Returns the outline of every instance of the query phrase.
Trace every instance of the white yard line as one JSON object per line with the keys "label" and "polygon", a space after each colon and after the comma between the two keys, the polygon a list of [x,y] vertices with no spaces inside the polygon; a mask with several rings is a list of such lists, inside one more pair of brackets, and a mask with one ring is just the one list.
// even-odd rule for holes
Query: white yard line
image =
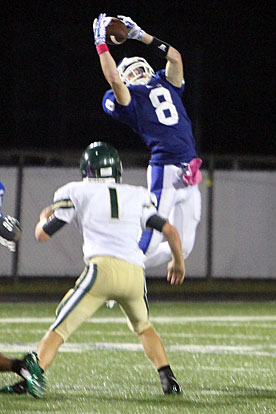
{"label": "white yard line", "polygon": [[[242,367],[238,368],[232,367],[227,367],[209,366],[211,367],[205,366],[197,366],[192,368],[201,371],[203,370],[208,371],[217,371],[226,372],[224,371],[230,372],[228,371],[235,372],[243,372],[247,373],[248,371],[252,371],[271,372],[272,370],[268,368],[253,367],[251,368],[245,367],[247,368]],[[177,369],[183,370],[188,369],[185,367],[181,367]]]}
{"label": "white yard line", "polygon": [[[276,357],[276,346],[266,344],[248,345],[244,346],[210,345],[179,344],[165,347],[167,350],[172,352],[176,351],[190,353],[213,354],[232,354],[248,356],[253,356]],[[246,323],[255,322],[259,322],[259,328],[263,321],[276,321],[276,315],[265,315],[263,316],[234,316],[184,317],[152,317],[151,321],[161,323],[174,323],[209,322]],[[91,343],[66,343],[61,347],[60,352],[66,352],[79,353],[84,351],[99,350],[141,351],[142,348],[140,344],[125,343],[99,342]],[[0,318],[0,323],[5,324],[26,324],[45,323],[49,324],[53,322],[54,318],[44,317],[15,317],[11,318]],[[14,344],[0,343],[0,352],[25,352],[29,349],[36,349],[37,343],[21,344]],[[125,324],[126,320],[124,317],[105,317],[101,318],[92,318],[88,320],[89,323],[100,324]],[[224,338],[228,338],[228,335],[211,335],[205,334],[197,335],[181,333],[180,334],[174,333],[173,336],[205,337]],[[238,339],[260,339],[260,336],[242,336],[240,334]],[[276,328],[276,324],[271,326]]]}
{"label": "white yard line", "polygon": [[[251,367],[245,366],[247,367],[223,367],[217,366],[212,364],[212,366],[205,366],[197,364],[192,366],[187,366],[186,364],[181,366],[177,365],[177,370],[186,372],[190,370],[195,371],[193,370],[204,371],[219,371],[223,372],[225,371],[246,373],[250,371],[270,372],[269,373],[273,370],[271,368]],[[137,364],[133,365],[133,367],[135,371],[140,372],[141,370],[145,371],[149,371],[150,369],[147,363],[143,364]]]}
{"label": "white yard line", "polygon": [[[249,356],[259,356],[276,358],[275,347],[271,347],[271,352],[266,344],[262,347],[258,345],[254,346],[247,346],[207,345],[201,345],[189,344],[187,345],[169,345],[165,347],[168,352],[176,352],[207,354],[227,354]],[[92,343],[86,342],[88,343],[67,343],[61,346],[60,352],[73,353],[79,353],[98,350],[109,350],[139,352],[143,351],[141,344],[131,343],[98,342]],[[32,350],[37,348],[37,343],[12,344],[4,343],[0,343],[0,352],[6,353],[7,352],[25,352],[28,350]]]}
{"label": "white yard line", "polygon": [[[195,322],[236,322],[275,321],[276,323],[276,315],[266,315],[262,316],[209,316],[187,317],[183,316],[175,317],[152,317],[150,318],[152,322],[161,323],[175,323],[177,324]],[[46,317],[11,317],[9,318],[0,318],[0,323],[52,323],[54,320],[54,318]],[[97,323],[101,324],[110,323],[125,323],[126,319],[123,317],[94,317],[96,318],[91,318],[86,322],[93,323]]]}
{"label": "white yard line", "polygon": [[[161,337],[166,337],[173,338],[171,337],[188,338],[209,338],[222,339],[226,339],[230,338],[233,339],[233,334],[213,334],[205,333],[201,334],[191,333],[186,332],[184,333],[163,333],[162,332]],[[254,340],[262,340],[262,341],[271,339],[271,337],[266,335],[267,336],[257,335],[236,335],[235,333],[234,337],[235,339]],[[94,330],[93,333],[94,335]],[[102,336],[102,331],[101,334]]]}

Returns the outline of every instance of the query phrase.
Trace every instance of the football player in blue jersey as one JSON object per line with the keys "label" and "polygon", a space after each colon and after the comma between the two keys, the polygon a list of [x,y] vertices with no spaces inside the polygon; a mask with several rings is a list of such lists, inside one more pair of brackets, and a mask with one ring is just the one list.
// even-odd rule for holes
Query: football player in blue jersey
{"label": "football player in blue jersey", "polygon": [[0,244],[9,249],[10,251],[15,252],[16,248],[16,242],[20,239],[21,233],[21,226],[18,220],[13,217],[9,216],[4,216],[4,215],[1,209],[2,206],[5,189],[4,185],[0,181]]}
{"label": "football player in blue jersey", "polygon": [[33,397],[37,398],[41,398],[41,385],[38,381],[41,375],[41,369],[38,364],[38,358],[36,352],[32,352],[26,354],[22,359],[18,359],[7,357],[0,353],[0,372],[13,372],[17,374],[23,378],[23,380],[11,386],[3,387],[5,388],[0,389],[0,393],[10,393],[21,394],[30,393]]}
{"label": "football player in blue jersey", "polygon": [[[24,380],[10,387],[6,387],[0,390],[0,392],[8,393],[13,392],[19,394],[28,392],[36,398],[40,398],[40,388],[37,383],[37,375],[40,370],[36,353],[32,352],[33,353],[28,353],[21,359],[7,357],[0,353],[0,372],[13,372],[21,376]],[[4,215],[1,209],[5,192],[5,187],[1,181],[0,184],[0,244],[6,247],[11,251],[14,252],[16,248],[16,241],[20,240],[21,232],[21,226],[18,220],[13,217]]]}
{"label": "football player in blue jersey", "polygon": [[[142,30],[131,18],[123,16],[117,16],[126,26],[128,30],[128,39],[138,40],[146,45],[152,52],[156,53],[166,60],[165,69],[155,72],[144,58],[140,57],[124,58],[117,67],[106,43],[106,28],[111,19],[104,14],[100,14],[93,25],[95,43],[103,73],[111,88],[105,94],[103,98],[103,110],[115,119],[130,126],[141,138],[151,152],[147,175],[148,189],[156,195],[157,209],[162,216],[168,218],[173,225],[177,228],[181,236],[184,258],[188,257],[194,245],[196,230],[201,214],[201,196],[198,186],[202,178],[200,170],[201,161],[198,157],[195,146],[191,123],[182,101],[182,97],[185,86],[181,54],[173,47]],[[171,252],[168,244],[156,230],[150,231],[144,231],[139,244],[146,256],[145,263],[146,268],[158,266],[171,260]]]}

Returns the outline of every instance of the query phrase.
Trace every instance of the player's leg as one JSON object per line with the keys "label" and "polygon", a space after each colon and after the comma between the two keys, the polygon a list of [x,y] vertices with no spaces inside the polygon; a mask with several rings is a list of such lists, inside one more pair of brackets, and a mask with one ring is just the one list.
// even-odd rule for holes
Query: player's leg
{"label": "player's leg", "polygon": [[[153,166],[149,165],[147,171],[147,176],[148,190],[155,196],[155,200],[152,200],[155,202],[157,209],[159,208],[161,199],[165,200],[164,193],[162,193],[163,188],[164,174],[164,166]],[[162,241],[163,237],[162,233],[153,230],[147,231],[149,230],[144,230],[139,241],[139,246],[143,253],[147,255],[151,254],[158,246],[161,241]]]}
{"label": "player's leg", "polygon": [[94,257],[89,264],[76,282],[74,289],[70,289],[57,307],[57,314],[56,319],[40,343],[38,349],[38,355],[40,359],[40,366],[45,370],[51,365],[57,354],[59,348],[83,322],[93,315],[106,300],[110,299],[110,286],[114,286],[110,281],[111,273],[113,265],[113,259],[106,257]]}
{"label": "player's leg", "polygon": [[54,331],[48,330],[45,335],[40,342],[38,346],[37,352],[39,357],[39,364],[41,368],[45,371],[52,363],[56,356],[58,352],[59,348],[64,342],[63,338],[56,332]]}
{"label": "player's leg", "polygon": [[169,365],[167,356],[162,342],[159,336],[151,325],[149,319],[146,285],[143,269],[136,266],[136,269],[129,269],[129,271],[123,273],[128,280],[126,282],[123,277],[122,283],[128,287],[125,293],[117,298],[121,308],[128,318],[128,324],[131,330],[139,336],[146,355],[154,365],[158,371],[160,378],[163,391],[167,394],[176,393],[180,393],[181,389],[174,376]]}
{"label": "player's leg", "polygon": [[28,392],[36,398],[41,398],[45,392],[45,385],[44,370],[50,366],[57,354],[59,348],[79,326],[99,308],[103,304],[106,299],[105,297],[101,298],[94,297],[91,293],[92,289],[95,284],[98,274],[96,265],[92,264],[86,267],[84,271],[77,281],[75,285],[74,289],[69,290],[60,303],[57,308],[57,316],[55,321],[42,339],[38,347],[39,366],[37,365],[41,372],[37,372],[37,380],[34,384],[34,388],[27,387],[26,380],[22,382],[7,387],[5,392],[21,394]]}
{"label": "player's leg", "polygon": [[5,356],[4,355],[0,353],[0,371],[12,371],[12,369],[13,359]]}
{"label": "player's leg", "polygon": [[90,265],[86,266],[84,271],[76,282],[75,287],[69,290],[60,303],[57,308],[57,314],[55,322],[52,325],[41,341],[38,347],[38,355],[40,360],[39,365],[45,370],[51,365],[57,354],[60,346],[72,335],[84,321],[94,314],[97,310],[104,302],[106,298],[101,296],[98,292],[97,286],[98,272],[97,264],[91,263]]}
{"label": "player's leg", "polygon": [[172,256],[171,254],[171,250],[169,246],[168,242],[161,242],[151,255],[147,256],[146,257],[144,262],[145,268],[146,269],[153,268],[163,264],[171,262],[170,261]]}
{"label": "player's leg", "polygon": [[[176,191],[172,183],[176,180],[176,172],[178,168],[172,165],[158,166],[153,165],[148,167],[147,173],[148,187],[149,191],[156,197],[156,206],[159,214],[164,218],[168,218],[171,212],[175,202]],[[150,231],[143,231],[139,242],[139,246],[148,259],[152,255],[164,240],[163,234],[155,230]],[[158,264],[154,264],[156,267]]]}
{"label": "player's leg", "polygon": [[170,222],[176,227],[180,235],[181,240],[184,259],[188,257],[192,250],[193,249],[195,240],[197,227],[200,221],[201,215],[201,195],[197,185],[193,185],[195,186],[190,186],[185,189],[177,191],[176,203],[169,218]]}
{"label": "player's leg", "polygon": [[[191,186],[184,189],[180,189],[176,192],[175,203],[169,216],[169,220],[177,229],[180,235],[184,259],[188,257],[192,250],[194,245],[197,227],[200,220],[201,212],[201,195],[197,185]],[[167,263],[171,260],[171,251],[167,242],[162,242],[153,253],[146,257],[144,264],[146,269],[161,265]]]}
{"label": "player's leg", "polygon": [[143,346],[144,351],[148,358],[149,358],[158,370],[160,367],[168,365],[168,359],[162,342],[159,336],[156,332],[152,326],[151,326],[139,333],[139,338]]}
{"label": "player's leg", "polygon": [[155,366],[159,374],[162,387],[164,394],[181,394],[182,390],[174,375],[170,366],[168,360],[163,344],[159,336],[156,332],[152,326],[139,333],[139,337],[143,346],[145,353]]}

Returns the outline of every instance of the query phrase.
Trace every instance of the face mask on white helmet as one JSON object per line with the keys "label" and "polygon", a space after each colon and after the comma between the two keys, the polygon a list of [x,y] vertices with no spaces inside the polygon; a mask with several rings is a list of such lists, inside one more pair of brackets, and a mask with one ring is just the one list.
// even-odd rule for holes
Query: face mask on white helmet
{"label": "face mask on white helmet", "polygon": [[117,68],[121,79],[126,86],[133,85],[144,85],[148,84],[151,79],[155,76],[155,72],[144,58],[138,57],[134,57],[130,58],[124,58],[120,63]]}

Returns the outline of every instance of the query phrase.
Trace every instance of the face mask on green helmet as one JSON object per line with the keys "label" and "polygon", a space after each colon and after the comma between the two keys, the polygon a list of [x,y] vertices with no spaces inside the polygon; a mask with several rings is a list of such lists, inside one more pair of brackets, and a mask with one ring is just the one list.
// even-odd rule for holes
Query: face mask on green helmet
{"label": "face mask on green helmet", "polygon": [[80,169],[82,178],[96,178],[103,179],[114,178],[115,182],[121,182],[122,169],[122,165],[117,150],[112,146],[106,143],[100,141],[92,143],[86,148],[82,154],[80,161]]}

